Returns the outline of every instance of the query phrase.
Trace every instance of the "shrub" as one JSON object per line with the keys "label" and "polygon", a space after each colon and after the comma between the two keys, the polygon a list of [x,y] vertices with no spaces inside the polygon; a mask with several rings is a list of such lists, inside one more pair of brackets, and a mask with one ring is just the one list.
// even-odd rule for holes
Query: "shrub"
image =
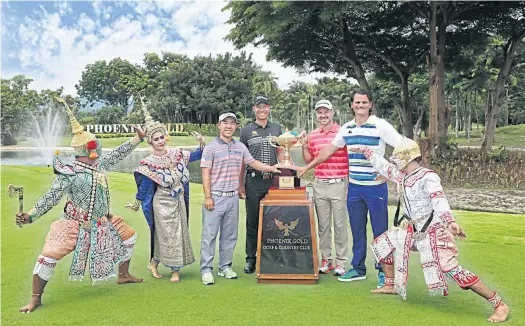
{"label": "shrub", "polygon": [[[443,185],[449,187],[465,187],[469,185],[473,187],[498,188],[509,189],[525,189],[525,156],[525,152],[519,151],[511,151],[500,149],[496,155],[497,159],[483,156],[480,148],[459,148],[455,157],[446,160],[432,161],[430,168],[436,171],[441,178]],[[501,153],[506,153],[506,157],[505,162],[499,159],[505,155]]]}
{"label": "shrub", "polygon": [[183,129],[183,131],[189,133],[193,131],[199,132],[201,135],[206,136],[215,136],[219,135],[219,131],[217,125],[213,124],[200,124],[182,123]]}
{"label": "shrub", "polygon": [[493,160],[497,162],[506,162],[508,158],[509,152],[510,151],[503,146],[498,147],[500,148],[495,149],[488,153],[488,157]]}

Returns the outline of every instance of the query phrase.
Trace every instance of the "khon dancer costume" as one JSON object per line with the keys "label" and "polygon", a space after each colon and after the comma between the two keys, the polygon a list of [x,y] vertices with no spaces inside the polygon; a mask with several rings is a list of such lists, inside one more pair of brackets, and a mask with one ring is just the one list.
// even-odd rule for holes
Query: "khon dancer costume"
{"label": "khon dancer costume", "polygon": [[[189,175],[188,165],[192,156],[190,152],[179,148],[167,148],[165,154],[161,155],[152,154],[140,161],[140,165],[134,172],[137,188],[136,201],[132,209],[137,210],[141,206],[150,230],[151,237],[150,258],[156,262],[160,262],[174,271],[178,271],[181,267],[193,263],[195,259],[191,244],[187,221],[183,184],[189,182]],[[153,134],[160,132],[164,137],[168,135],[167,129],[163,124],[153,121],[144,103],[143,108],[145,116],[147,133],[146,137],[150,145]]]}
{"label": "khon dancer costume", "polygon": [[101,145],[92,133],[86,132],[67,108],[74,135],[71,144],[75,151],[75,156],[87,156],[93,159],[98,158],[93,165],[87,164],[76,160],[71,164],[65,164],[55,155],[53,166],[56,177],[50,189],[39,199],[34,207],[28,212],[31,224],[59,203],[62,198],[66,195],[67,201],[60,219],[52,223],[42,251],[37,260],[33,273],[38,275],[44,281],[50,281],[57,262],[71,252],[74,254],[69,276],[70,281],[82,281],[90,257],[90,276],[93,284],[116,276],[114,264],[122,264],[129,261],[133,253],[136,240],[136,232],[124,222],[122,218],[110,214],[110,193],[105,172],[108,167],[119,162],[134,150],[141,140],[137,135],[103,156]]}
{"label": "khon dancer costume", "polygon": [[[364,154],[378,172],[401,185],[404,214],[399,219],[399,204],[393,227],[375,239],[371,245],[374,256],[380,262],[390,265],[394,264],[394,278],[385,278],[385,286],[394,286],[396,292],[405,300],[407,295],[408,270],[410,251],[415,250],[420,251],[420,258],[425,280],[431,295],[448,295],[448,289],[445,276],[452,278],[461,288],[466,289],[480,281],[477,276],[460,265],[457,258],[459,253],[452,233],[448,230],[447,226],[455,222],[438,175],[433,171],[422,166],[407,174],[399,171],[396,166],[404,166],[414,159],[420,156],[419,146],[413,140],[405,139],[396,148],[391,159],[395,164],[390,163],[385,159],[377,155],[369,148],[363,149]],[[501,298],[495,293],[489,300],[495,308],[501,304]]]}

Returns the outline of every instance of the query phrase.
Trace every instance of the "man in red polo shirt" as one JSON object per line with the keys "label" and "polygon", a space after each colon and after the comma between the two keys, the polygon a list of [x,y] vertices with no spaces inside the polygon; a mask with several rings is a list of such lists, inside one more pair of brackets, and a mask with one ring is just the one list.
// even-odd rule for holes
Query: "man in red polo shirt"
{"label": "man in red polo shirt", "polygon": [[[348,182],[348,156],[347,151],[345,147],[338,149],[329,159],[315,167],[315,179],[313,189],[316,212],[318,220],[319,248],[322,259],[322,263],[319,272],[325,274],[333,270],[335,275],[340,276],[345,274],[345,267],[347,262],[348,242],[348,229],[347,225],[348,215],[346,201]],[[321,149],[329,145],[338,132],[340,127],[333,120],[334,111],[331,102],[327,100],[319,100],[315,106],[315,112],[320,126],[308,135],[308,141],[303,144],[302,152],[305,163],[310,163],[319,153]],[[332,222],[334,229],[334,239],[336,256],[334,269],[332,254]]]}

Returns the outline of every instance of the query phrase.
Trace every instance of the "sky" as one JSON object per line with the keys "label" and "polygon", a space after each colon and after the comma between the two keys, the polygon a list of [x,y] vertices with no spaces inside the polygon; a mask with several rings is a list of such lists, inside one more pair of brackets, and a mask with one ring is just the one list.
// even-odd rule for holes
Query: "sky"
{"label": "sky", "polygon": [[[229,11],[222,11],[225,1],[175,2],[171,1],[1,1],[1,70],[2,78],[10,78],[17,74],[23,74],[34,80],[30,87],[38,90],[45,89],[56,89],[63,86],[66,94],[77,95],[74,85],[79,82],[82,72],[86,65],[99,60],[109,61],[117,56],[134,63],[141,64],[145,52],[154,52],[160,55],[161,51],[175,52],[193,57],[197,55],[216,55],[228,52],[239,53],[230,42],[223,39],[233,27],[225,22],[229,19]],[[286,88],[291,81],[297,80],[315,83],[315,78],[325,76],[321,74],[300,75],[292,68],[284,68],[280,63],[266,61],[267,50],[263,48],[256,48],[250,45],[243,50],[253,54],[254,60],[266,70],[271,71],[278,79],[279,88]]]}

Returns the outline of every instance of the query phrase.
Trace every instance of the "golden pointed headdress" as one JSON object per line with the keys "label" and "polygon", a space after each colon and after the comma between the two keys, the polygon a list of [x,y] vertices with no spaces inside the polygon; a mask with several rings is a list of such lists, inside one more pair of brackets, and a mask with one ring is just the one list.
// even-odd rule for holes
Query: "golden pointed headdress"
{"label": "golden pointed headdress", "polygon": [[421,156],[420,148],[418,144],[413,140],[404,136],[403,138],[397,145],[394,149],[390,161],[395,164],[398,169],[402,169],[409,163],[413,160]]}
{"label": "golden pointed headdress", "polygon": [[55,99],[59,102],[64,104],[70,120],[72,128],[72,132],[74,135],[71,142],[71,146],[75,148],[79,147],[83,147],[89,142],[95,139],[95,135],[89,132],[85,131],[83,126],[78,122],[73,113],[66,102],[63,98],[57,98]]}
{"label": "golden pointed headdress", "polygon": [[165,135],[168,135],[168,132],[166,126],[160,122],[154,121],[149,112],[145,103],[144,102],[142,97],[139,99],[141,100],[142,108],[145,119],[146,136],[148,143],[151,143],[151,139],[153,134],[157,132],[161,132]]}

